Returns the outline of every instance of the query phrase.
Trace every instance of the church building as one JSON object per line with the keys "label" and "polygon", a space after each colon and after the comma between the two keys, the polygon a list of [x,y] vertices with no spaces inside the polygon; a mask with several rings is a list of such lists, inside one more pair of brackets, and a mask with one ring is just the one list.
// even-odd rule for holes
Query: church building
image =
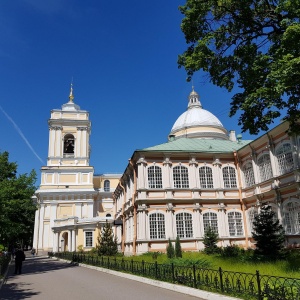
{"label": "church building", "polygon": [[234,131],[227,131],[217,117],[203,108],[198,93],[193,89],[188,98],[188,108],[176,120],[170,132],[166,143],[134,151],[123,174],[107,174],[95,175],[93,167],[89,165],[90,153],[89,139],[91,131],[90,114],[74,103],[72,87],[68,102],[60,109],[52,110],[49,122],[49,144],[47,165],[41,168],[41,184],[35,195],[38,206],[36,213],[33,248],[45,251],[87,251],[96,246],[98,236],[106,220],[112,224],[119,243],[119,250],[126,255],[136,255],[151,251],[165,251],[169,239],[174,242],[179,236],[183,251],[198,251],[204,248],[203,241],[204,233],[209,226],[219,235],[219,246],[237,245],[244,248],[255,247],[251,234],[253,221],[263,205],[270,205],[285,230],[286,246],[296,247],[300,246],[300,201],[299,197],[300,181],[300,136],[286,134],[290,124],[284,122],[254,140],[243,140],[241,135],[236,135]]}

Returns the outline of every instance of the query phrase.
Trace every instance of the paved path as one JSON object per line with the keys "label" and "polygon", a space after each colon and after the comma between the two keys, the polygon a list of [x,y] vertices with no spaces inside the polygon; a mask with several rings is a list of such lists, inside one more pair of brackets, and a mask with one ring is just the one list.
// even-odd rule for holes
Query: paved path
{"label": "paved path", "polygon": [[154,300],[160,299],[167,300],[195,300],[200,298],[180,293],[128,279],[91,269],[73,265],[69,263],[50,259],[47,257],[38,256],[33,258],[27,257],[23,265],[23,271],[21,275],[14,275],[14,264],[10,265],[7,279],[0,292],[0,300],[7,300],[36,299],[48,300],[53,299],[91,300],[95,299],[100,300]]}

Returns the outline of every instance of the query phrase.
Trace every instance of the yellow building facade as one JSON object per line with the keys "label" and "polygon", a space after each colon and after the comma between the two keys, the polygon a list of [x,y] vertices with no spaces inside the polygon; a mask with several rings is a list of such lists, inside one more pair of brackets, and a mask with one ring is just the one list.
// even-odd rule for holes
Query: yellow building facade
{"label": "yellow building facade", "polygon": [[90,157],[90,146],[89,141],[91,130],[91,123],[89,119],[89,113],[74,103],[73,91],[71,86],[69,101],[59,109],[52,110],[48,123],[49,127],[49,142],[47,164],[41,168],[41,183],[35,195],[38,206],[35,217],[35,222],[33,246],[38,251],[75,251],[79,249],[88,250],[96,246],[98,236],[102,226],[107,221],[112,223],[114,212],[112,194],[119,181],[120,174],[103,174],[95,175],[93,167],[89,165]]}

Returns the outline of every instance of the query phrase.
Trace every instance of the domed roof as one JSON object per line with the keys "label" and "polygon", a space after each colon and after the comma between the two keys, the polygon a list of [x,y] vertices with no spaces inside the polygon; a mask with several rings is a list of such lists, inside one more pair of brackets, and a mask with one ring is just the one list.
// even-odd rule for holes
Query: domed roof
{"label": "domed roof", "polygon": [[170,135],[175,136],[175,138],[183,137],[200,138],[215,138],[228,139],[227,132],[218,118],[207,110],[203,109],[199,97],[198,93],[193,89],[189,96],[189,102],[187,111],[180,115],[174,124],[171,130]]}

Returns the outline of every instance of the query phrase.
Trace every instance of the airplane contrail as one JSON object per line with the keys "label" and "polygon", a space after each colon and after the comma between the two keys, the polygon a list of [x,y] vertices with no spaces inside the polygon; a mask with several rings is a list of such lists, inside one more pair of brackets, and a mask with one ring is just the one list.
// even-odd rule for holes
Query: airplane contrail
{"label": "airplane contrail", "polygon": [[1,106],[0,105],[0,109],[9,121],[11,122],[18,133],[25,142],[32,152],[38,159],[44,166],[44,162],[35,151],[27,139],[24,135],[21,130],[11,117],[7,114]]}

